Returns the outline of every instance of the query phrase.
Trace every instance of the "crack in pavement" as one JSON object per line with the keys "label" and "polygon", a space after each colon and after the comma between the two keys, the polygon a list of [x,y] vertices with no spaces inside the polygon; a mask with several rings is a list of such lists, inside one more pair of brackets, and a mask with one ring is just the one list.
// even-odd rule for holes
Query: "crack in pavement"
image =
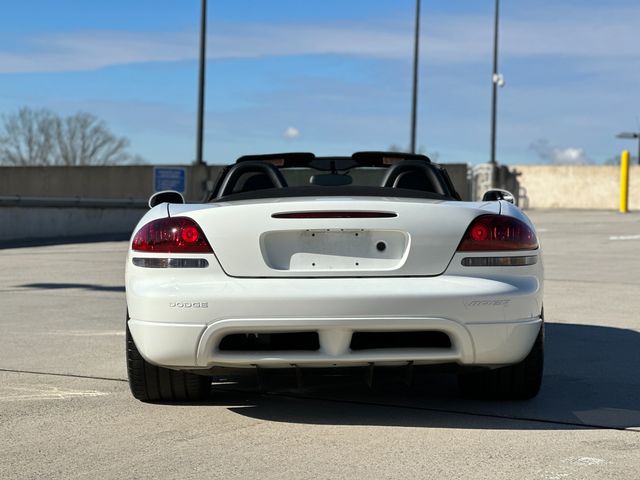
{"label": "crack in pavement", "polygon": [[119,378],[103,377],[86,375],[72,374],[67,374],[50,372],[32,371],[26,370],[10,369],[0,368],[0,372],[37,375],[56,376],[72,378],[78,378],[98,380],[109,381],[128,382],[128,380]]}

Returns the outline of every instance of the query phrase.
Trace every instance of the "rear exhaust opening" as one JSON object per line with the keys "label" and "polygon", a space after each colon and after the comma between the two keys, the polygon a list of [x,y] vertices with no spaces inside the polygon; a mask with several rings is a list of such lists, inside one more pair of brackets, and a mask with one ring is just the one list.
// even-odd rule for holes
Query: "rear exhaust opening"
{"label": "rear exhaust opening", "polygon": [[320,349],[319,337],[317,332],[265,333],[254,332],[250,333],[227,334],[221,341],[218,348],[221,351],[316,351]]}
{"label": "rear exhaust opening", "polygon": [[354,332],[352,338],[350,346],[351,350],[357,350],[380,349],[425,348],[450,349],[452,345],[449,337],[446,333],[438,331],[410,331],[392,332],[382,331],[380,332]]}

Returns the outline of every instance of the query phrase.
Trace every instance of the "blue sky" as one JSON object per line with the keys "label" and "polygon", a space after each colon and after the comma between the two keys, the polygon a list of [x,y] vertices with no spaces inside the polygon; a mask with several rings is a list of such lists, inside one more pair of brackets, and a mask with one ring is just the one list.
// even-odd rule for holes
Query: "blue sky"
{"label": "blue sky", "polygon": [[[409,139],[412,39],[414,0],[209,1],[205,159],[210,163],[228,163],[241,154],[278,151],[313,151],[319,154],[348,154],[356,150],[388,148],[392,144],[407,146]],[[0,113],[8,114],[23,106],[48,108],[62,114],[89,111],[106,120],[114,132],[131,138],[131,151],[154,163],[191,163],[195,153],[199,0],[149,0],[96,2],[25,0],[5,3],[0,21]],[[498,161],[508,164],[559,162],[601,162],[633,144],[614,138],[619,131],[638,129],[640,110],[640,4],[634,0],[549,0],[503,0],[501,14],[500,69],[507,83],[499,92]],[[493,0],[423,0],[418,136],[418,144],[444,162],[484,163],[489,157],[489,137]]]}

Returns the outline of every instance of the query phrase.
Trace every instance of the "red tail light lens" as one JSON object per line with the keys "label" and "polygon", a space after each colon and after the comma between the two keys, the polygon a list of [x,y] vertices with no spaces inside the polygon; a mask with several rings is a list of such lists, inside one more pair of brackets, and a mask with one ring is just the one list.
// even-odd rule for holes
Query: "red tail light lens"
{"label": "red tail light lens", "polygon": [[192,219],[185,217],[173,217],[171,218],[164,218],[155,220],[143,226],[135,235],[132,244],[132,249],[136,251],[167,253],[212,253],[213,251],[204,234],[198,224]]}
{"label": "red tail light lens", "polygon": [[498,251],[521,250],[533,250],[538,248],[538,244],[536,236],[532,229],[522,221],[513,218],[497,215],[482,215],[474,220],[468,228],[458,248],[458,251]]}

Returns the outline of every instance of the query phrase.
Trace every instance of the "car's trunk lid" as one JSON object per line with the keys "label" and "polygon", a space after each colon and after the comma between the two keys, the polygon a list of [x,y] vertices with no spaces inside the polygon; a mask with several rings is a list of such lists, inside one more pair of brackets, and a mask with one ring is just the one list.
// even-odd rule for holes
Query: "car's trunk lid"
{"label": "car's trunk lid", "polygon": [[208,239],[223,269],[228,275],[240,277],[433,276],[444,272],[471,220],[482,213],[498,213],[498,203],[475,203],[413,199],[398,199],[325,197],[226,202],[203,205],[170,205],[171,216],[189,216],[198,222]]}

